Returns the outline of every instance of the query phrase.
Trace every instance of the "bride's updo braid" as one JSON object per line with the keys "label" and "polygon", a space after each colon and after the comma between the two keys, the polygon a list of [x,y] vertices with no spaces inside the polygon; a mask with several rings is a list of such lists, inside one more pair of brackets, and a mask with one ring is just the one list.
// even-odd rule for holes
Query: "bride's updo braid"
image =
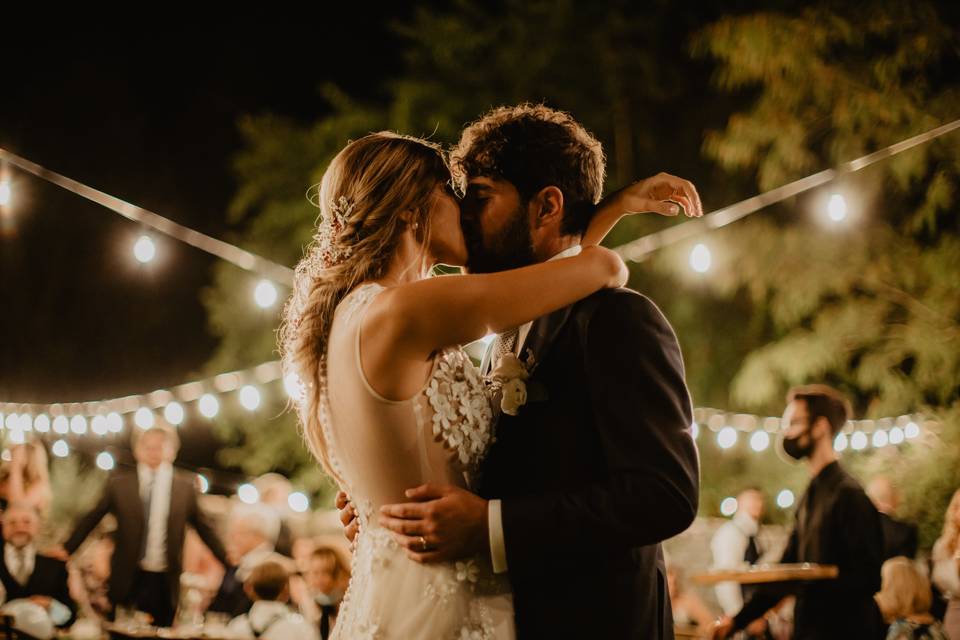
{"label": "bride's updo braid", "polygon": [[292,294],[285,307],[279,338],[284,375],[296,374],[302,386],[302,396],[296,403],[300,424],[308,447],[327,472],[341,483],[331,464],[320,422],[321,403],[325,386],[327,345],[336,306],[358,285],[384,276],[404,231],[412,224],[417,238],[425,247],[429,238],[429,215],[434,187],[451,179],[445,157],[439,146],[419,139],[380,131],[349,143],[330,163],[319,185],[318,202],[322,218],[311,244],[296,267]]}

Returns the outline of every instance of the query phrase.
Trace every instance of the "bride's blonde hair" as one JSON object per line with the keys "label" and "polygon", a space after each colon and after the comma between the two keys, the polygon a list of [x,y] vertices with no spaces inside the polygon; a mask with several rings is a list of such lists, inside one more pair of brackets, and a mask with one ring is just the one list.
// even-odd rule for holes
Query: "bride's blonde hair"
{"label": "bride's blonde hair", "polygon": [[[429,219],[435,187],[451,180],[444,153],[439,146],[421,139],[380,131],[349,143],[331,162],[321,180],[318,197],[322,218],[328,222],[346,214],[334,228],[336,237],[329,237],[330,225],[321,223],[304,257],[296,267],[292,295],[285,307],[279,338],[284,376],[298,375],[303,393],[296,406],[303,435],[309,449],[331,476],[341,482],[330,461],[320,421],[325,383],[327,345],[336,307],[358,284],[383,277],[405,231],[412,228],[419,243],[426,247],[430,236]],[[330,246],[335,247],[335,260],[331,260]]]}

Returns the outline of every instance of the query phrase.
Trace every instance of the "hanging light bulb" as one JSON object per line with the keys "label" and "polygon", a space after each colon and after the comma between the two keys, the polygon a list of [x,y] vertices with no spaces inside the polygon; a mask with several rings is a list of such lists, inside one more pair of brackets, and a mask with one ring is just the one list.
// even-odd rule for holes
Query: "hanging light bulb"
{"label": "hanging light bulb", "polygon": [[87,423],[86,418],[82,415],[75,415],[70,420],[70,430],[77,435],[82,435],[86,433],[87,429]]}
{"label": "hanging light bulb", "polygon": [[216,416],[219,411],[219,403],[217,399],[213,394],[209,393],[202,395],[198,403],[198,409],[203,416],[207,418],[212,418]]}
{"label": "hanging light bulb", "polygon": [[795,498],[793,492],[787,489],[782,489],[778,494],[776,500],[777,504],[781,509],[785,509],[790,507],[794,504]]}
{"label": "hanging light bulb", "polygon": [[115,465],[114,457],[109,452],[103,451],[96,456],[96,465],[101,469],[105,471],[109,471],[113,469]]}
{"label": "hanging light bulb", "polygon": [[265,309],[272,307],[277,302],[278,294],[276,287],[271,281],[265,279],[259,281],[254,290],[254,300],[259,307]]}
{"label": "hanging light bulb", "polygon": [[292,492],[288,497],[288,505],[294,512],[303,513],[309,509],[309,498],[302,492],[296,491],[298,492]]}
{"label": "hanging light bulb", "polygon": [[61,435],[69,433],[69,420],[65,416],[61,415],[54,418],[53,423],[53,429],[56,433]]}
{"label": "hanging light bulb", "polygon": [[766,431],[758,430],[751,435],[750,442],[751,448],[756,452],[760,452],[764,450],[769,446],[770,440],[770,436]]}
{"label": "hanging light bulb", "polygon": [[106,417],[106,421],[109,431],[113,433],[120,433],[123,429],[123,418],[118,412],[111,412]]}
{"label": "hanging light bulb", "polygon": [[691,251],[689,258],[689,263],[692,269],[699,273],[705,273],[710,269],[712,261],[711,253],[708,247],[702,243],[698,243]]}
{"label": "hanging light bulb", "polygon": [[252,385],[245,385],[240,389],[239,396],[241,405],[249,411],[254,411],[259,407],[261,400],[259,389]]}
{"label": "hanging light bulb", "polygon": [[69,456],[69,446],[67,442],[62,439],[57,439],[53,444],[51,448],[52,453],[56,456],[62,458]]}
{"label": "hanging light bulb", "polygon": [[248,483],[244,483],[239,486],[237,492],[238,499],[247,504],[256,504],[259,500],[259,493],[255,486]]}
{"label": "hanging light bulb", "polygon": [[141,235],[133,246],[134,257],[141,263],[145,264],[153,260],[156,254],[156,247],[152,238],[146,235]]}
{"label": "hanging light bulb", "polygon": [[102,436],[107,434],[109,430],[106,416],[102,415],[95,415],[91,421],[91,431],[98,436]]}
{"label": "hanging light bulb", "polygon": [[847,218],[848,212],[847,202],[842,194],[835,193],[830,195],[827,205],[827,211],[829,219],[834,222],[840,222]]}
{"label": "hanging light bulb", "polygon": [[145,430],[154,426],[155,422],[155,418],[153,413],[148,407],[141,407],[134,413],[134,422],[140,429]]}
{"label": "hanging light bulb", "polygon": [[181,404],[175,401],[168,404],[164,409],[164,417],[171,425],[179,426],[184,421],[184,410]]}
{"label": "hanging light bulb", "polygon": [[12,186],[10,180],[2,180],[0,183],[0,206],[9,206],[12,200]]}
{"label": "hanging light bulb", "polygon": [[49,417],[45,414],[40,414],[35,417],[34,422],[34,430],[40,433],[45,433],[49,432],[51,424]]}
{"label": "hanging light bulb", "polygon": [[719,431],[717,437],[717,444],[723,449],[728,449],[732,447],[736,444],[738,435],[736,429],[731,426],[726,426]]}
{"label": "hanging light bulb", "polygon": [[834,443],[834,448],[836,452],[842,452],[847,448],[848,444],[848,439],[847,435],[841,432],[837,434]]}
{"label": "hanging light bulb", "polygon": [[721,502],[720,506],[720,510],[721,514],[728,517],[733,515],[737,511],[738,505],[736,498],[732,497],[725,497]]}
{"label": "hanging light bulb", "polygon": [[198,474],[197,478],[200,486],[200,492],[204,494],[208,493],[210,487],[208,479],[202,474]]}

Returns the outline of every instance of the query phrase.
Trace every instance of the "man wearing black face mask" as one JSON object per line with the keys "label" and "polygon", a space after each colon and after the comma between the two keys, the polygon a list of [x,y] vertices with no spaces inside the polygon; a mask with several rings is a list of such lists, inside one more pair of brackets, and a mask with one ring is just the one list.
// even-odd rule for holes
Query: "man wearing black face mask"
{"label": "man wearing black face mask", "polygon": [[882,620],[872,596],[880,589],[880,571],[883,560],[883,538],[880,517],[859,483],[840,466],[833,446],[834,438],[846,422],[849,414],[848,404],[840,393],[826,385],[811,385],[790,390],[784,415],[783,451],[792,457],[806,462],[812,478],[806,493],[799,503],[791,536],[781,559],[782,563],[815,563],[839,566],[839,578],[800,584],[771,584],[759,588],[734,618],[726,617],[719,620],[714,630],[714,638],[724,638],[732,631],[743,628],[761,616],[786,595],[796,595],[794,640],[868,639],[885,637]]}

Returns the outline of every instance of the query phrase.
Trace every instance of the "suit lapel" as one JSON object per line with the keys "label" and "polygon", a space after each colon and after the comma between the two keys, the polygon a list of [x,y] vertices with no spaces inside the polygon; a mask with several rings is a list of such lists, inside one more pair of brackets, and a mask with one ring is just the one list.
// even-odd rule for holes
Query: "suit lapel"
{"label": "suit lapel", "polygon": [[548,353],[550,348],[569,317],[573,307],[571,305],[537,319],[533,324],[519,353],[520,359],[527,363],[531,357],[534,363],[541,363]]}

